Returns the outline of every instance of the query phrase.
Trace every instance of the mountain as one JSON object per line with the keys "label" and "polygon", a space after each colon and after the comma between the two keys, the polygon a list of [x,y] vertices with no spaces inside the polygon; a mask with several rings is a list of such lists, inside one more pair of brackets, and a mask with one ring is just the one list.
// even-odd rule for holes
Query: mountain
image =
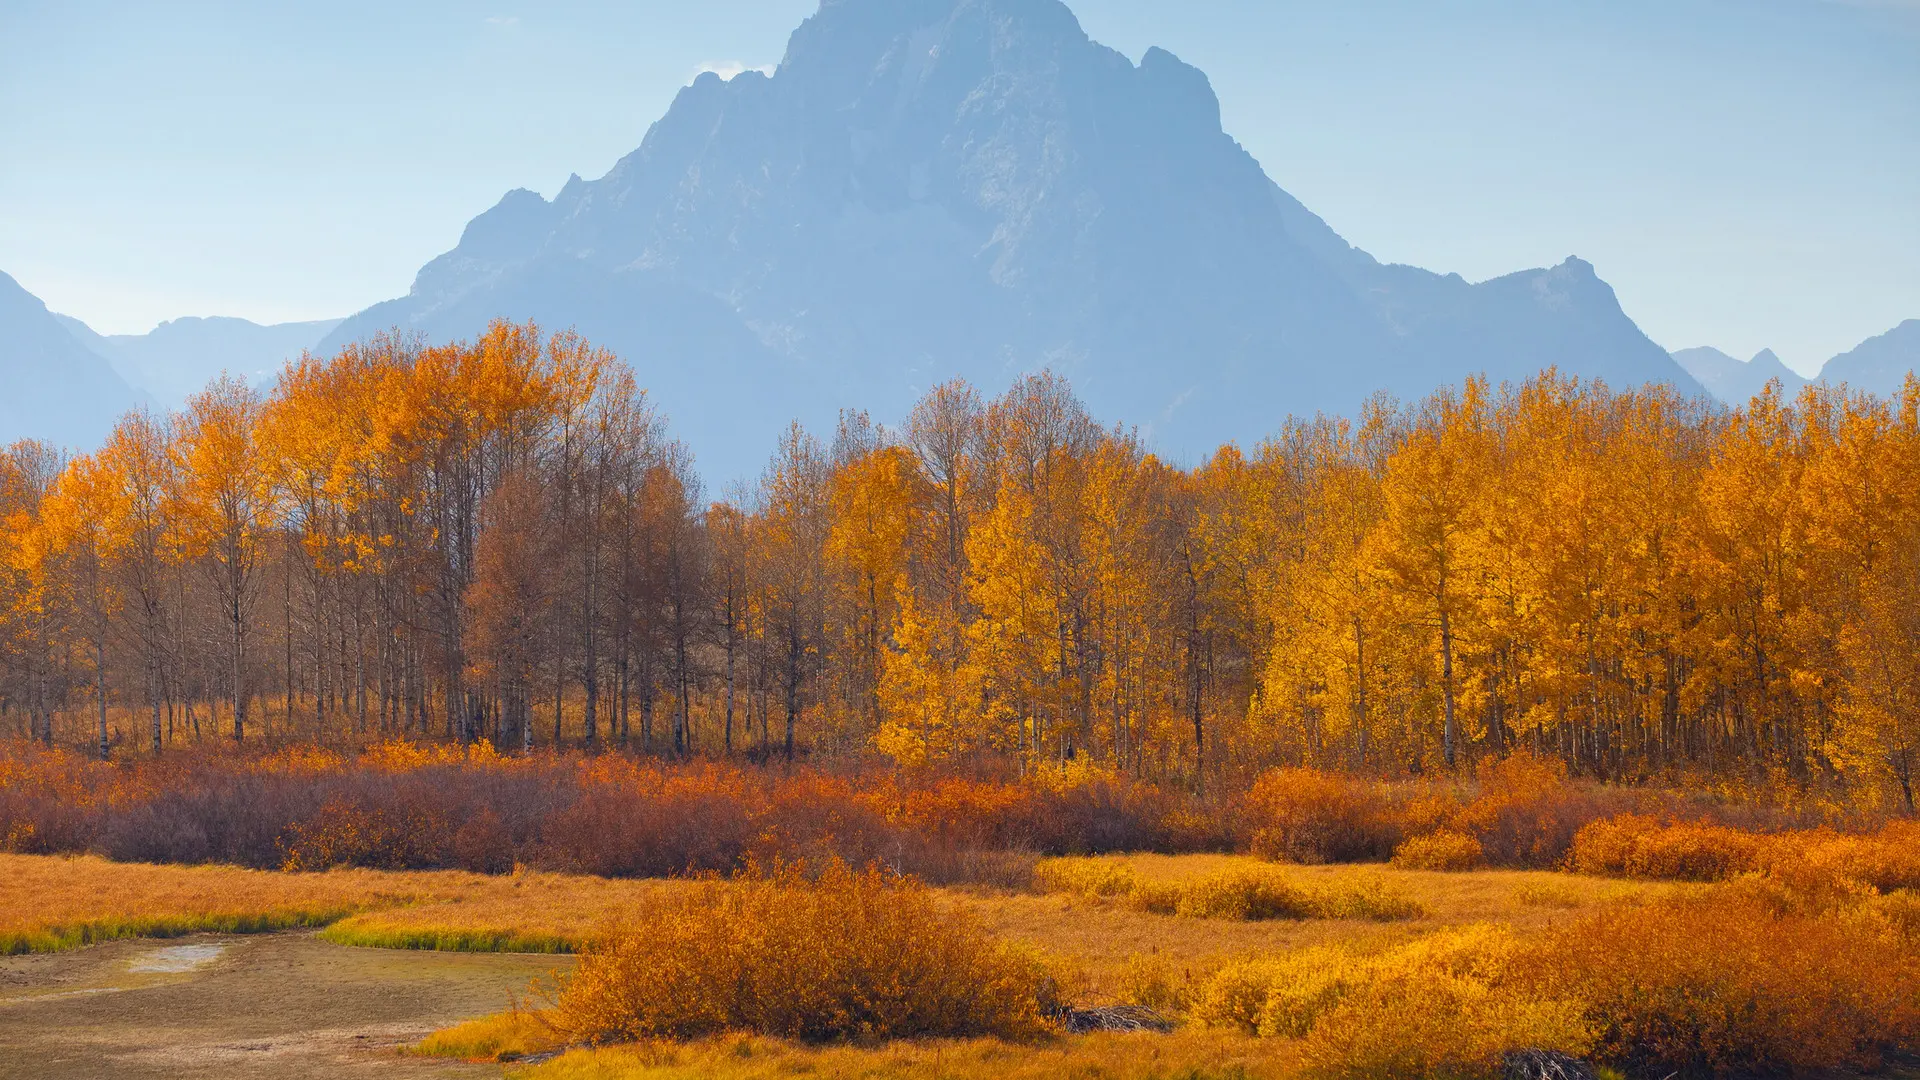
{"label": "mountain", "polygon": [[0,444],[31,438],[70,448],[91,448],[99,443],[123,413],[147,401],[125,382],[106,360],[79,344],[43,303],[8,275],[0,271]]}
{"label": "mountain", "polygon": [[629,359],[711,477],[751,475],[790,418],[830,427],[835,407],[862,407],[895,421],[925,389],[957,374],[994,393],[1019,373],[1050,367],[1068,376],[1098,417],[1138,423],[1159,451],[1190,460],[1228,439],[1249,443],[1275,431],[1288,414],[1351,410],[1376,389],[1411,398],[1475,372],[1518,381],[1548,366],[1622,385],[1662,380],[1698,394],[1700,387],[1622,312],[1612,290],[1580,259],[1480,283],[1375,261],[1278,187],[1223,127],[1209,78],[1158,47],[1137,63],[1090,40],[1059,0],[828,0],[794,32],[775,74],[702,75],[680,93],[638,148],[595,182],[573,177],[552,201],[518,190],[469,223],[457,247],[424,266],[408,295],[360,312],[329,334],[322,350],[395,326],[437,340],[474,336],[496,315],[572,328]]}
{"label": "mountain", "polygon": [[1870,339],[1848,352],[1834,357],[1823,367],[1820,378],[1824,383],[1844,383],[1853,388],[1890,396],[1900,392],[1908,373],[1920,372],[1920,320],[1906,320],[1889,332]]}
{"label": "mountain", "polygon": [[1744,406],[1760,393],[1770,381],[1779,380],[1785,395],[1791,399],[1809,381],[1786,366],[1771,349],[1763,350],[1748,361],[1742,361],[1717,349],[1703,347],[1682,350],[1672,353],[1673,359],[1720,402],[1733,406]]}
{"label": "mountain", "polygon": [[243,319],[186,317],[163,323],[145,335],[99,335],[77,318],[55,315],[77,340],[94,352],[108,359],[128,382],[150,394],[160,405],[174,410],[183,406],[187,399],[225,371],[258,386],[271,383],[285,361],[315,347],[341,320],[261,325]]}

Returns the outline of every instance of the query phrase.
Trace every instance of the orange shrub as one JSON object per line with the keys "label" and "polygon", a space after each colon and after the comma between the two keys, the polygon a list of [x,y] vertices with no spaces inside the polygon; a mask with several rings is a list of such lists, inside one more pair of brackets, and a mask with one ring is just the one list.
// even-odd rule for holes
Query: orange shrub
{"label": "orange shrub", "polygon": [[1398,828],[1383,797],[1367,781],[1313,769],[1289,768],[1267,771],[1256,782],[1246,797],[1244,814],[1248,822],[1252,851],[1263,858],[1308,863],[1345,862],[1385,859],[1390,856],[1398,839]]}
{"label": "orange shrub", "polygon": [[1488,863],[1503,866],[1546,868],[1560,865],[1582,826],[1617,811],[1619,796],[1570,779],[1563,763],[1519,751],[1507,757],[1483,760],[1477,768],[1478,795],[1455,815],[1450,826],[1478,838]]}
{"label": "orange shrub", "polygon": [[1624,815],[1588,824],[1576,835],[1567,863],[1575,872],[1640,878],[1705,882],[1718,881],[1758,869],[1763,843],[1760,837],[1721,826],[1690,823],[1669,825],[1645,815]]}
{"label": "orange shrub", "polygon": [[1882,1053],[1920,1038],[1920,965],[1911,946],[1861,920],[1788,914],[1747,892],[1725,889],[1699,898],[1605,911],[1550,934],[1528,966],[1544,994],[1582,1002],[1594,1034],[1598,1059],[1636,1076],[1721,1077],[1812,1073],[1878,1067]]}
{"label": "orange shrub", "polygon": [[583,955],[554,998],[553,1023],[575,1039],[598,1043],[743,1031],[811,1041],[929,1036],[1029,1038],[1051,1030],[1052,984],[1034,958],[995,945],[964,912],[946,908],[923,885],[873,869],[858,873],[836,863],[812,881],[791,865],[730,883],[715,880],[644,904],[626,928]]}
{"label": "orange shrub", "polygon": [[1849,835],[1818,829],[1759,835],[1717,825],[1694,822],[1666,823],[1647,815],[1622,815],[1590,824],[1578,833],[1567,866],[1578,872],[1652,879],[1710,882],[1760,870],[1801,891],[1829,891],[1859,886],[1882,892],[1920,888],[1920,824],[1898,821],[1887,824],[1877,834]]}
{"label": "orange shrub", "polygon": [[1797,856],[1813,867],[1841,879],[1858,882],[1882,892],[1920,888],[1920,822],[1894,820],[1874,835],[1813,834],[1809,840],[1796,842],[1790,833],[1775,839],[1771,859],[1776,862]]}

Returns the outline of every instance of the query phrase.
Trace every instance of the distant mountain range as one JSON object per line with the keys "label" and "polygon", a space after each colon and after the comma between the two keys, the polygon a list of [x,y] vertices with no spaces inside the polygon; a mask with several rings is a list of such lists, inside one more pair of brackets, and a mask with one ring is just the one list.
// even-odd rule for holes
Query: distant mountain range
{"label": "distant mountain range", "polygon": [[145,396],[132,388],[106,360],[83,346],[40,301],[4,272],[0,272],[0,446],[29,437],[58,445],[89,447],[100,443],[121,414],[148,402]]}
{"label": "distant mountain range", "polygon": [[[1137,63],[1090,40],[1059,0],[827,0],[794,34],[775,73],[704,74],[683,90],[636,150],[597,181],[573,177],[553,200],[516,190],[469,223],[456,247],[421,268],[410,292],[334,324],[259,327],[233,320],[178,320],[138,339],[101,338],[72,323],[72,336],[117,365],[129,385],[171,405],[218,370],[268,371],[308,344],[320,353],[393,327],[439,341],[475,336],[496,316],[573,329],[629,360],[712,481],[752,476],[789,420],[830,431],[838,408],[863,408],[894,423],[927,388],[959,375],[994,393],[1019,374],[1048,366],[1064,374],[1103,421],[1135,423],[1162,454],[1193,461],[1227,439],[1251,445],[1293,415],[1351,411],[1376,390],[1411,399],[1475,373],[1517,382],[1549,366],[1621,387],[1657,381],[1734,400],[1778,371],[1695,349],[1675,358],[1642,334],[1591,266],[1576,258],[1480,283],[1374,260],[1285,192],[1221,126],[1219,105],[1206,75],[1156,47]],[[1855,362],[1864,371],[1912,361],[1910,322]]]}
{"label": "distant mountain range", "polygon": [[235,318],[183,318],[164,323],[146,335],[99,335],[77,319],[54,313],[7,274],[0,272],[0,446],[27,437],[67,448],[90,448],[101,442],[121,415],[136,408],[180,409],[192,394],[226,371],[259,386],[270,385],[285,361],[316,345],[340,320],[263,326]]}
{"label": "distant mountain range", "polygon": [[1702,347],[1677,351],[1672,354],[1674,359],[1719,401],[1730,404],[1744,404],[1760,393],[1770,381],[1779,380],[1788,397],[1798,392],[1809,381],[1785,365],[1772,350],[1764,350],[1746,362],[1714,348]]}
{"label": "distant mountain range", "polygon": [[232,374],[258,386],[272,384],[285,362],[316,346],[341,320],[261,325],[243,319],[223,317],[188,317],[168,321],[144,335],[98,335],[78,319],[58,314],[56,318],[84,345],[113,364],[122,377],[166,408],[176,408],[222,373]]}
{"label": "distant mountain range", "polygon": [[1672,353],[1673,358],[1718,400],[1729,405],[1745,405],[1771,381],[1778,380],[1789,398],[1811,381],[1887,396],[1899,394],[1909,373],[1920,370],[1920,320],[1906,320],[1899,326],[1827,361],[1815,379],[1810,380],[1787,368],[1771,350],[1764,350],[1746,362],[1713,348],[1689,348]]}

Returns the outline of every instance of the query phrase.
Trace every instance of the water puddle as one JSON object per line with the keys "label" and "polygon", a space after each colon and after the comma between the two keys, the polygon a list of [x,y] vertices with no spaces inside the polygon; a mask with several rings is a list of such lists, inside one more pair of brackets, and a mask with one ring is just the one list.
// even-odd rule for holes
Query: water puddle
{"label": "water puddle", "polygon": [[194,944],[162,948],[135,957],[129,963],[129,971],[139,973],[182,973],[197,970],[218,958],[228,947],[223,944]]}

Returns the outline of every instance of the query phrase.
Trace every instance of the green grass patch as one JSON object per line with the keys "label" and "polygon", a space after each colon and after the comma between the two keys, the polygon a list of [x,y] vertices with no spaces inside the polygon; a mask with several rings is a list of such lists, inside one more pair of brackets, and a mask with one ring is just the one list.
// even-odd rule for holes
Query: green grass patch
{"label": "green grass patch", "polygon": [[47,926],[26,930],[0,932],[0,956],[67,951],[109,941],[136,938],[170,938],[202,933],[251,934],[329,926],[358,910],[351,906],[244,913],[208,913],[110,918]]}

